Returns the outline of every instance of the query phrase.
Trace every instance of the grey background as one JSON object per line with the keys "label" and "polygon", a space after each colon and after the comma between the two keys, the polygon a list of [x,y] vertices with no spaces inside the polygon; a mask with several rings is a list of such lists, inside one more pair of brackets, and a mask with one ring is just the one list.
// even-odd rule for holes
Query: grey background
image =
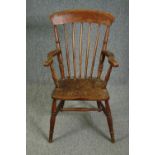
{"label": "grey background", "polygon": [[[27,24],[27,155],[46,155],[50,154],[55,155],[80,155],[94,154],[117,155],[128,155],[128,69],[128,36],[129,38],[128,31],[128,0],[53,0],[27,0],[27,18],[26,16]],[[111,97],[110,103],[113,115],[116,139],[116,143],[112,145],[109,139],[109,134],[106,120],[103,114],[94,112],[82,113],[73,113],[71,112],[59,113],[57,117],[54,135],[54,141],[51,145],[47,142],[48,138],[49,123],[51,102],[50,94],[54,87],[53,81],[51,79],[49,69],[43,67],[42,63],[49,51],[55,48],[54,38],[51,24],[48,18],[50,14],[60,10],[71,9],[97,9],[107,11],[113,14],[116,18],[116,22],[112,25],[111,30],[108,48],[110,51],[114,52],[121,67],[114,69],[108,86]],[[93,101],[89,104],[86,102],[80,102],[66,102],[66,106],[96,106]],[[61,36],[60,36],[62,48],[64,46],[62,29],[60,28]],[[95,35],[92,35],[90,40],[93,40]],[[79,28],[77,25],[77,33]],[[91,33],[95,34],[95,30]],[[99,44],[99,48],[101,48],[101,44]],[[83,42],[86,42],[85,38]],[[95,64],[96,68],[97,64]]]}

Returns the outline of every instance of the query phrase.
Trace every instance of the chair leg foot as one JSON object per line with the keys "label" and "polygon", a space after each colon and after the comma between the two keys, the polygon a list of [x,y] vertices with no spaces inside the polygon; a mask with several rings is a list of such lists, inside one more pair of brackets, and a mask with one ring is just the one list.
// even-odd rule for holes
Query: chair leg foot
{"label": "chair leg foot", "polygon": [[113,143],[115,143],[115,139],[114,139],[110,141]]}
{"label": "chair leg foot", "polygon": [[108,125],[111,138],[111,142],[114,143],[115,143],[115,138],[114,134],[113,123],[111,111],[110,107],[109,102],[107,99],[105,102],[105,106],[107,121]]}
{"label": "chair leg foot", "polygon": [[54,98],[52,105],[51,116],[50,121],[50,125],[49,138],[49,142],[50,144],[53,140],[53,135],[55,123],[56,117],[56,101]]}
{"label": "chair leg foot", "polygon": [[53,133],[51,134],[50,132],[49,139],[49,143],[52,143],[53,139]]}

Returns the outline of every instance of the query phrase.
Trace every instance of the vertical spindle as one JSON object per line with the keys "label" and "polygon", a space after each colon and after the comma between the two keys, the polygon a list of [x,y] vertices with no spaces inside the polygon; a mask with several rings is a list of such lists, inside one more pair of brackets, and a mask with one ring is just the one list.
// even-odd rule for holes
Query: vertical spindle
{"label": "vertical spindle", "polygon": [[87,47],[86,52],[85,65],[85,79],[87,77],[88,63],[89,56],[90,46],[90,36],[91,26],[91,22],[89,25],[87,39]]}
{"label": "vertical spindle", "polygon": [[69,79],[70,77],[70,62],[69,55],[68,42],[68,35],[65,24],[63,25],[64,27],[64,32],[65,40],[66,54],[67,64],[68,74]]}
{"label": "vertical spindle", "polygon": [[92,78],[94,67],[96,55],[98,44],[100,33],[100,25],[98,25],[97,30],[97,32],[95,44],[93,55],[92,65],[91,68],[91,72],[90,77]]}
{"label": "vertical spindle", "polygon": [[76,58],[75,45],[75,26],[73,22],[72,25],[72,47],[73,55],[73,59],[74,73],[74,79],[76,79]]}
{"label": "vertical spindle", "polygon": [[[64,68],[63,64],[62,53],[60,53],[57,58],[58,58],[59,66],[61,74],[61,78],[64,79],[65,75],[64,74]],[[56,47],[58,51],[61,51],[60,43],[59,36],[58,32],[57,27],[58,26],[54,25],[54,30],[56,43]]]}
{"label": "vertical spindle", "polygon": [[83,53],[82,48],[82,44],[83,30],[83,23],[81,23],[80,28],[80,46],[79,59],[80,75],[79,74],[80,79],[82,75],[82,51]]}
{"label": "vertical spindle", "polygon": [[107,26],[106,29],[104,38],[103,43],[102,50],[100,55],[100,59],[99,62],[100,60],[98,68],[98,73],[97,77],[100,78],[102,73],[103,68],[103,64],[105,57],[105,56],[102,51],[105,51],[107,49],[108,37],[109,39],[110,26]]}

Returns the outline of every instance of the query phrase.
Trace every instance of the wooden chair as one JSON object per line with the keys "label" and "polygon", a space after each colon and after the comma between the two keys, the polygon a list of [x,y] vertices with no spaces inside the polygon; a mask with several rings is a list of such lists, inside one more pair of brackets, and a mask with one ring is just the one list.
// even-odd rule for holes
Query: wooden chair
{"label": "wooden chair", "polygon": [[[49,138],[49,142],[52,142],[54,128],[56,117],[59,111],[96,111],[100,112],[103,111],[107,119],[111,140],[113,143],[115,142],[113,126],[112,117],[109,102],[109,95],[108,91],[106,87],[113,67],[117,67],[119,66],[113,54],[107,50],[107,46],[110,28],[110,27],[114,20],[114,17],[110,14],[102,11],[88,10],[64,10],[66,11],[57,12],[51,15],[50,19],[52,23],[54,31],[56,44],[56,49],[48,53],[47,61],[44,62],[44,66],[48,66],[50,68],[53,79],[55,84],[55,88],[52,95],[53,100],[51,112],[50,125]],[[64,108],[64,104],[65,100],[83,100],[96,101],[97,105],[97,108]],[[92,24],[97,24],[97,31],[96,38],[94,44],[93,56],[90,64],[90,40],[91,28]],[[60,40],[58,30],[58,26],[62,26],[63,28],[65,40],[65,55],[66,59],[63,57],[62,52],[60,45]],[[100,56],[97,60],[96,53],[100,36],[100,29],[102,25],[105,30],[102,48]],[[88,24],[87,43],[87,47],[84,51],[82,37],[83,39],[83,28],[84,24]],[[65,24],[70,24],[72,27],[72,36],[71,34],[72,41],[71,45],[73,50],[69,51],[69,43],[68,39],[69,37],[67,29]],[[79,50],[76,50],[75,46],[76,46],[75,36],[76,28],[76,24],[80,25],[79,37],[77,38],[79,41]],[[101,79],[101,76],[105,59],[107,58],[109,66],[106,72],[104,79]],[[54,66],[53,65],[53,60],[57,56],[61,77],[59,78]],[[93,75],[94,69],[94,65],[96,61],[98,61],[97,75],[95,76]],[[73,67],[73,78],[71,75],[71,64]],[[60,103],[56,107],[56,101],[60,99]],[[82,59],[85,54],[85,60],[83,64]],[[88,75],[88,67],[90,70],[90,75]],[[67,70],[65,70],[65,63],[67,67]],[[77,58],[79,60],[77,64],[76,62]],[[70,52],[72,53],[72,57],[70,53]],[[79,69],[79,72],[76,71]],[[84,69],[84,73],[82,72]],[[101,102],[104,101],[104,103]]]}

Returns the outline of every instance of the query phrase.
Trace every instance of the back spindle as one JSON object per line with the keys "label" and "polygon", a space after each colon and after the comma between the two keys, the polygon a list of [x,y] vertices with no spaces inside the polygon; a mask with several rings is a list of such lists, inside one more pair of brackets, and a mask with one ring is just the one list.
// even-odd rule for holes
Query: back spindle
{"label": "back spindle", "polygon": [[109,39],[110,26],[107,26],[106,29],[104,38],[103,43],[102,50],[100,56],[100,61],[99,59],[100,63],[99,61],[98,73],[97,77],[100,78],[103,70],[103,64],[105,57],[105,56],[102,51],[105,51],[107,49],[108,37]]}
{"label": "back spindle", "polygon": [[79,41],[80,46],[79,59],[79,63],[80,73],[79,77],[81,78],[82,74],[82,51],[83,53],[82,47],[83,45],[82,44],[83,30],[83,23],[81,23],[80,28],[80,43]]}
{"label": "back spindle", "polygon": [[[57,27],[58,26],[54,25],[54,31],[56,43],[56,47],[58,51],[62,51],[61,50],[60,41],[58,32]],[[64,71],[63,61],[62,57],[62,53],[60,52],[60,55],[59,53],[58,58],[59,66],[61,74],[61,78],[64,79],[65,78]]]}
{"label": "back spindle", "polygon": [[95,44],[93,55],[92,65],[91,68],[91,72],[90,77],[92,78],[94,67],[96,55],[98,44],[100,33],[100,25],[98,25],[97,30],[97,32]]}
{"label": "back spindle", "polygon": [[91,22],[89,25],[87,37],[87,45],[86,52],[85,65],[85,79],[87,77],[88,63],[89,56],[90,48],[90,36],[91,26]]}
{"label": "back spindle", "polygon": [[65,24],[63,25],[64,29],[65,42],[66,54],[67,64],[68,74],[68,78],[70,78],[70,60],[69,55],[68,42],[68,35]]}
{"label": "back spindle", "polygon": [[75,45],[75,25],[76,24],[72,23],[72,47],[73,55],[73,59],[74,73],[74,79],[76,79],[76,58]]}

